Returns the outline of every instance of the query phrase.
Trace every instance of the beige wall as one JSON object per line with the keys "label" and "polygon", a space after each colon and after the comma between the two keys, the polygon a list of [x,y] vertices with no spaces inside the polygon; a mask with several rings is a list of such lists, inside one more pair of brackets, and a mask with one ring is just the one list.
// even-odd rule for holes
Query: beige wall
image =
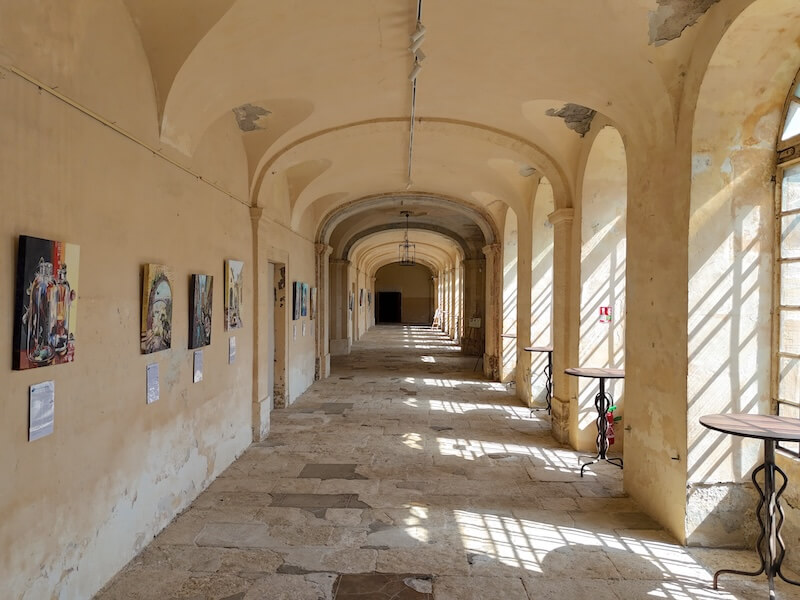
{"label": "beige wall", "polygon": [[[0,578],[3,597],[33,599],[56,597],[64,600],[89,598],[247,447],[251,440],[254,401],[263,400],[253,383],[267,377],[253,360],[255,305],[254,277],[271,250],[255,255],[249,209],[236,199],[248,198],[247,169],[241,135],[230,118],[210,128],[191,158],[165,149],[167,156],[193,171],[189,173],[15,74],[4,70],[0,76],[0,198],[1,280],[6,283],[0,302],[5,316],[0,325],[0,376],[4,391],[0,422],[0,547],[15,550],[0,552]],[[152,80],[131,21],[120,4],[96,2],[62,16],[54,3],[50,17],[71,24],[69,40],[36,30],[47,22],[27,13],[0,24],[0,66],[20,68],[125,129],[138,139],[158,149],[158,130]],[[80,245],[78,336],[75,363],[16,372],[10,369],[16,244],[21,233]],[[172,348],[152,355],[139,354],[141,265],[152,261],[172,268],[174,296]],[[212,341],[204,351],[204,380],[192,384],[192,352],[188,350],[188,280],[190,273],[214,274]],[[54,434],[34,442],[27,442],[29,385],[54,379],[56,394]],[[226,257],[245,261],[244,328],[228,332],[223,330],[223,262]],[[266,218],[262,235],[273,248],[292,249],[291,270],[313,285],[313,245]],[[294,398],[313,380],[313,338],[309,334],[291,347],[290,392]],[[154,361],[160,366],[160,399],[150,406],[145,403],[145,366]],[[228,365],[228,338],[236,336],[237,360]],[[47,43],[29,48],[32,39]]]}
{"label": "beige wall", "polygon": [[432,312],[433,302],[431,276],[430,270],[420,264],[412,267],[402,266],[396,263],[384,266],[377,271],[375,283],[375,292],[392,291],[401,293],[401,314],[403,323],[431,323],[433,316]]}
{"label": "beige wall", "polygon": [[[545,178],[539,182],[534,200],[532,220],[531,301],[531,345],[536,346],[547,346],[552,344],[553,268],[553,226],[546,217],[554,210],[552,187]],[[531,357],[531,400],[540,405],[545,402],[545,379],[543,371],[547,363],[547,353],[534,353]]]}

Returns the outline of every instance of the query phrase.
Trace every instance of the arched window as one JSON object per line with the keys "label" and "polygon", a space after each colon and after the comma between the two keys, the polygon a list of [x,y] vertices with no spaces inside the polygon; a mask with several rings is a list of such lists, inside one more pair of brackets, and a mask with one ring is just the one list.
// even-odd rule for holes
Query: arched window
{"label": "arched window", "polygon": [[[773,337],[776,353],[773,371],[773,409],[778,415],[800,418],[800,73],[798,73],[784,107],[784,115],[777,146],[777,212],[776,231],[777,239],[775,291],[776,303]],[[781,443],[781,448],[800,456],[800,445],[796,443]]]}

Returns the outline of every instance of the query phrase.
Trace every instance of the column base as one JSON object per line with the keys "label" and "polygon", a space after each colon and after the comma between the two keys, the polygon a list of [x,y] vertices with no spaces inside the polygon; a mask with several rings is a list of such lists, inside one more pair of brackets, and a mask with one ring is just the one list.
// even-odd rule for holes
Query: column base
{"label": "column base", "polygon": [[260,401],[252,404],[252,434],[253,442],[260,442],[265,440],[269,434],[270,426],[270,415],[272,407],[272,401],[271,397],[266,397]]}
{"label": "column base", "polygon": [[569,444],[569,431],[570,403],[568,399],[562,399],[554,396],[551,401],[551,432],[555,440],[562,444]]}
{"label": "column base", "polygon": [[351,343],[349,338],[342,339],[330,340],[330,356],[334,356],[349,355],[351,347]]}
{"label": "column base", "polygon": [[483,363],[484,375],[489,379],[493,381],[500,381],[499,357],[495,355],[483,354]]}

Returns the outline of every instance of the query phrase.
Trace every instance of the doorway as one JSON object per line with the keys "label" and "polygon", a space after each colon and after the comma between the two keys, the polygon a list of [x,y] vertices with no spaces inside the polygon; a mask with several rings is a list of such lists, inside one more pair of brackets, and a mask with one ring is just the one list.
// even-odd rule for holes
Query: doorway
{"label": "doorway", "polygon": [[377,292],[376,297],[376,321],[379,323],[402,323],[402,310],[401,312],[402,301],[401,292],[396,292],[389,291],[385,292]]}

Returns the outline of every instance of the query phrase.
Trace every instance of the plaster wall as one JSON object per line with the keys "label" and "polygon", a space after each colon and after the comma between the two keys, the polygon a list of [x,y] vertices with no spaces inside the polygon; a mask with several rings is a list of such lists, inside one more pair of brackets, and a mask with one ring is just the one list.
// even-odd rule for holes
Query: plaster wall
{"label": "plaster wall", "polygon": [[[772,264],[774,248],[775,148],[783,105],[800,62],[800,48],[788,32],[798,31],[800,16],[796,3],[768,0],[752,4],[735,22],[712,56],[699,92],[692,136],[692,178],[689,249],[687,428],[687,495],[686,534],[688,543],[704,545],[739,545],[755,531],[729,525],[738,522],[754,523],[755,499],[748,476],[761,459],[762,443],[708,431],[698,423],[703,414],[726,412],[770,413],[770,371],[772,356]],[[790,499],[784,536],[790,545],[799,539],[800,514]],[[799,473],[794,459],[780,457],[792,482]],[[798,497],[793,484],[786,498]]]}
{"label": "plaster wall", "polygon": [[433,317],[432,312],[434,301],[430,269],[421,265],[410,267],[392,263],[381,268],[376,272],[375,285],[375,292],[401,292],[401,317],[403,323],[431,324]]}
{"label": "plaster wall", "polygon": [[[547,218],[554,210],[552,185],[545,178],[539,182],[534,200],[532,220],[532,254],[531,269],[532,273],[531,292],[531,346],[546,346],[552,344],[552,334],[551,330],[553,307],[553,226]],[[545,401],[545,379],[543,371],[547,363],[547,355],[543,353],[533,353],[531,357],[531,401],[542,405]]]}
{"label": "plaster wall", "polygon": [[[253,306],[244,303],[244,329],[223,331],[223,259],[245,260],[245,298],[253,298],[249,209],[15,75],[0,77],[0,175],[2,215],[0,230],[4,258],[0,262],[0,281],[4,281],[0,330],[0,378],[4,383],[4,400],[0,405],[0,515],[0,575],[4,597],[30,599],[57,597],[63,600],[89,598],[246,448],[251,439],[252,351]],[[17,372],[10,370],[15,256],[19,233],[80,244],[79,312],[75,363]],[[141,264],[149,262],[169,265],[174,277],[173,348],[152,355],[140,355]],[[191,272],[214,275],[212,342],[204,351],[204,380],[192,384],[192,352],[188,350],[188,280]],[[211,131],[194,159],[194,167],[211,174],[221,170],[244,177],[241,146],[232,129]],[[34,442],[27,442],[29,385],[51,379],[56,382],[55,433]],[[160,366],[160,400],[148,406],[145,401],[145,366],[154,361]],[[129,123],[144,123],[150,107],[133,96],[124,99]],[[119,65],[119,78],[140,76],[142,66],[128,57],[130,71]],[[230,366],[227,361],[228,340],[237,337],[237,360]],[[117,89],[121,95],[132,91],[127,79]],[[116,78],[110,75],[104,94],[112,93]],[[247,189],[243,179],[236,188]],[[84,90],[89,102],[92,90]]]}
{"label": "plaster wall", "polygon": [[[625,150],[621,137],[613,127],[607,126],[599,132],[593,141],[584,172],[582,197],[580,206],[581,228],[581,280],[579,346],[579,366],[624,368],[625,293],[627,173]],[[577,430],[574,445],[581,450],[591,450],[595,448],[597,432],[596,422],[597,416],[594,400],[598,390],[598,383],[596,379],[578,378]],[[605,389],[612,394],[617,408],[614,416],[622,416],[624,409],[624,380],[607,380]],[[615,424],[615,451],[621,448],[624,422]],[[602,322],[599,315],[601,308],[611,308],[611,322]]]}

